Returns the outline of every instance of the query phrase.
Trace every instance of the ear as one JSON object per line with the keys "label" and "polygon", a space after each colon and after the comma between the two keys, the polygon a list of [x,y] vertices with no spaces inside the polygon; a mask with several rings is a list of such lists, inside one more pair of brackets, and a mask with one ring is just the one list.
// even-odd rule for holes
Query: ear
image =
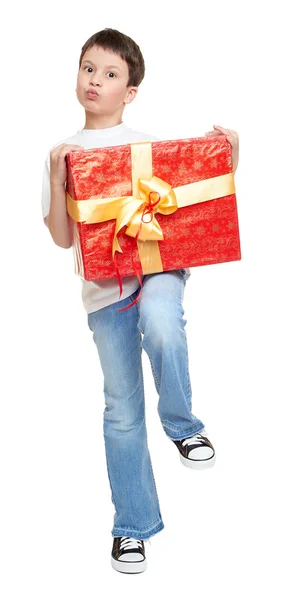
{"label": "ear", "polygon": [[137,87],[132,86],[128,88],[124,101],[125,104],[129,104],[133,101],[136,96],[138,91],[138,87]]}

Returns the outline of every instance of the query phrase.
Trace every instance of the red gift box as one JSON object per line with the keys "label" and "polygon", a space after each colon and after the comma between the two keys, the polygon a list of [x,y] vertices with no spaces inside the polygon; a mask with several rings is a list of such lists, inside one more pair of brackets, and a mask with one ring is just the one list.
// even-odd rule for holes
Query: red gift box
{"label": "red gift box", "polygon": [[[117,277],[116,263],[121,277],[140,274],[239,260],[241,256],[237,210],[232,164],[231,146],[224,135],[210,138],[206,137],[131,144],[71,152],[66,156],[67,166],[67,208],[74,220],[74,242],[75,272],[88,281]],[[117,235],[115,254],[113,242],[118,221],[120,229]],[[136,227],[126,214],[133,213],[134,207]],[[188,203],[184,206],[184,195],[188,191]],[[148,231],[141,231],[144,226]]]}

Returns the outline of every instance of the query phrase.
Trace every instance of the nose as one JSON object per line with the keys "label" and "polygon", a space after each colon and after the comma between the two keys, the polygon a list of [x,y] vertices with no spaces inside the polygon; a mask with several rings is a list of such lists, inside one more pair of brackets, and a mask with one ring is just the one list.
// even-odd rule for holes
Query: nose
{"label": "nose", "polygon": [[100,86],[102,85],[102,75],[100,75],[97,73],[95,73],[92,78],[91,80],[91,84],[95,86],[97,85]]}

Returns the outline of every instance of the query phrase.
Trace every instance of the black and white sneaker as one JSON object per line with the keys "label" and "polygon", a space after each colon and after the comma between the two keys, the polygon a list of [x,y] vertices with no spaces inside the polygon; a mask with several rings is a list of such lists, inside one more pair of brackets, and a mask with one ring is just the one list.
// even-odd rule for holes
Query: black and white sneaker
{"label": "black and white sneaker", "polygon": [[211,467],[215,464],[216,457],[214,448],[207,436],[207,432],[203,429],[201,432],[189,437],[178,440],[172,440],[176,445],[179,450],[181,462],[186,466],[193,469],[205,469]]}
{"label": "black and white sneaker", "polygon": [[122,536],[124,537],[114,537],[111,558],[111,563],[114,569],[123,573],[139,573],[145,570],[147,564],[145,554],[144,541],[130,537]]}

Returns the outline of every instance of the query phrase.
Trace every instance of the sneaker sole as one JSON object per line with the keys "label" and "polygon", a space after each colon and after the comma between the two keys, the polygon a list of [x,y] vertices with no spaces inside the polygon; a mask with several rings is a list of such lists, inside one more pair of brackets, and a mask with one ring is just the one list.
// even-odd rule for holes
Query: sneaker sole
{"label": "sneaker sole", "polygon": [[114,559],[111,555],[111,563],[113,568],[118,571],[124,573],[140,573],[144,571],[145,571],[147,564],[145,559],[141,561],[134,562],[130,562],[118,560]]}
{"label": "sneaker sole", "polygon": [[215,463],[216,459],[216,458],[215,454],[212,458],[205,460],[200,460],[202,461],[189,459],[184,457],[180,454],[180,459],[183,465],[189,468],[197,470],[202,470],[213,467]]}

